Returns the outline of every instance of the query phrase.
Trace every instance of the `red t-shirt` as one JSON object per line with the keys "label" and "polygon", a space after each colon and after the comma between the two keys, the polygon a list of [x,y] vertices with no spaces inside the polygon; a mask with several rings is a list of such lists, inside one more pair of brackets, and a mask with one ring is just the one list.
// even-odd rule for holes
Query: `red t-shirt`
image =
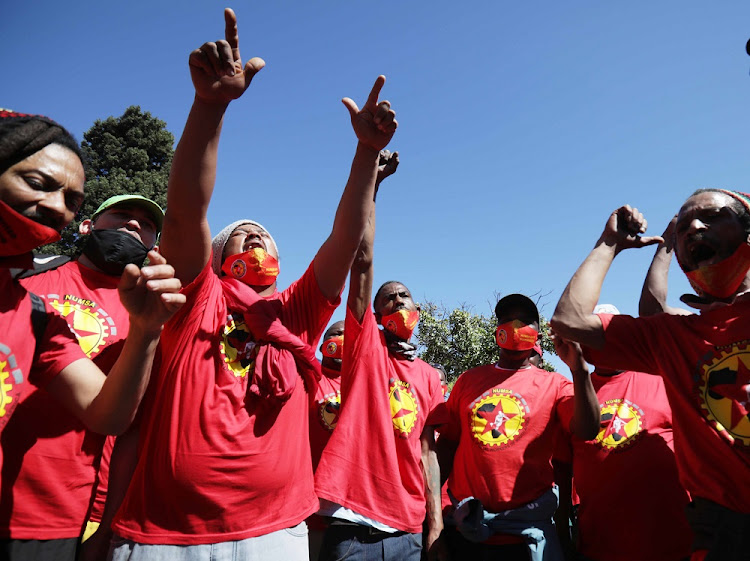
{"label": "red t-shirt", "polygon": [[310,443],[313,471],[317,467],[323,450],[327,444],[339,418],[341,403],[341,378],[328,378],[324,372],[316,392],[310,403]]}
{"label": "red t-shirt", "polygon": [[102,451],[96,478],[90,511],[88,517],[88,521],[96,523],[100,523],[103,515],[107,497],[109,477],[110,463],[115,441],[115,436],[107,436]]}
{"label": "red t-shirt", "polygon": [[438,425],[445,421],[445,407],[438,377],[432,367],[418,359],[410,361],[389,352],[371,310],[366,311],[361,325],[347,308],[345,324],[345,343],[342,371],[342,407],[336,429],[324,451],[315,475],[316,490],[320,497],[337,503],[360,514],[399,530],[414,533],[421,532],[425,514],[425,484],[421,464],[421,435],[424,427]]}
{"label": "red t-shirt", "polygon": [[506,370],[493,365],[485,365],[470,370],[462,374],[455,383],[447,403],[451,421],[441,429],[441,437],[458,442],[448,486],[454,497],[459,500],[472,496],[480,500],[487,511],[498,512],[519,507],[536,499],[552,487],[554,479],[551,461],[555,447],[555,440],[573,404],[573,385],[560,374],[531,367],[519,370]]}
{"label": "red t-shirt", "polygon": [[572,437],[574,479],[580,503],[578,514],[578,550],[588,558],[612,561],[678,561],[690,556],[692,535],[684,513],[690,499],[679,481],[673,448],[672,415],[667,400],[663,382],[660,377],[630,371],[610,376],[591,375],[591,379],[601,406],[600,432],[594,440],[585,441]]}
{"label": "red t-shirt", "polygon": [[[46,392],[27,385],[19,397],[19,405],[1,442],[4,458],[13,458],[13,463],[6,461],[2,471],[3,499],[0,503],[0,536],[15,539],[48,539],[71,538],[79,536],[88,510],[99,457],[105,436],[92,433],[53,396]],[[121,304],[117,290],[119,278],[94,271],[72,260],[58,268],[20,281],[25,288],[37,294],[66,321],[76,336],[83,352],[106,372],[116,360],[129,327],[129,315]]]}
{"label": "red t-shirt", "polygon": [[[143,403],[138,463],[126,496],[112,527],[122,537],[144,544],[195,544],[224,542],[263,535],[298,524],[319,507],[314,493],[308,432],[308,396],[300,377],[289,400],[279,409],[269,410],[267,401],[247,397],[248,381],[252,378],[251,363],[247,359],[253,345],[242,315],[227,309],[222,284],[208,263],[198,277],[184,289],[188,303],[166,324],[161,339],[162,362]],[[303,276],[286,290],[270,296],[285,327],[311,346],[317,342],[339,301],[329,302],[319,289],[312,263]]]}
{"label": "red t-shirt", "polygon": [[738,512],[750,513],[750,427],[750,302],[745,301],[688,317],[663,314],[637,319],[626,315],[600,315],[605,332],[605,347],[600,350],[585,349],[591,362],[609,368],[654,373],[663,376],[666,393],[672,410],[676,460],[683,485],[692,496],[706,498]]}
{"label": "red t-shirt", "polygon": [[39,345],[39,355],[34,358],[35,340],[31,318],[31,302],[27,291],[17,282],[13,280],[8,269],[0,268],[0,292],[3,296],[0,302],[0,431],[10,430],[5,427],[29,382],[38,387],[43,387],[62,370],[73,362],[85,357],[75,337],[64,320],[47,309],[47,324]]}

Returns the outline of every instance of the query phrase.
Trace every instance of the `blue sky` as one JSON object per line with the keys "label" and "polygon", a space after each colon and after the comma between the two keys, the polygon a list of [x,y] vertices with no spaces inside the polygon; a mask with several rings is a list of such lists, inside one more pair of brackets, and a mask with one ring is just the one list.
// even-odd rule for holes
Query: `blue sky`
{"label": "blue sky", "polygon": [[[430,300],[454,307],[464,303],[485,314],[496,293],[544,294],[541,311],[549,317],[565,284],[595,242],[611,210],[628,202],[642,210],[657,235],[694,188],[716,186],[747,191],[750,60],[744,49],[750,33],[750,3],[737,1],[583,2],[474,2],[414,1],[388,5],[324,0],[235,3],[243,60],[259,55],[268,63],[243,98],[229,107],[222,139],[217,186],[209,217],[214,233],[236,218],[249,217],[263,223],[274,235],[281,250],[281,287],[300,276],[329,232],[338,199],[346,181],[356,141],[340,98],[350,96],[361,105],[378,73],[388,76],[382,95],[391,101],[400,125],[390,147],[401,154],[400,171],[383,186],[379,199],[375,284],[395,277],[409,286],[418,300]],[[79,138],[95,119],[120,114],[133,103],[166,121],[178,139],[193,97],[187,62],[190,50],[223,36],[222,4],[207,1],[97,2],[86,0],[67,3],[29,0],[4,4],[0,30],[4,75],[0,106],[48,115],[66,125]],[[649,249],[621,254],[607,279],[601,299],[635,314],[643,278],[654,251]],[[675,265],[670,278],[671,303],[690,288]]]}

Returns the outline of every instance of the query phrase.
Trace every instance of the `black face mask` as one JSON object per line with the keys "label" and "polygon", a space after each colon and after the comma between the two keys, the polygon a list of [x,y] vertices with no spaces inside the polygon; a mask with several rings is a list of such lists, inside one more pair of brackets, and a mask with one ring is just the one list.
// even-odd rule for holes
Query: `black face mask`
{"label": "black face mask", "polygon": [[105,230],[92,230],[84,247],[83,254],[97,267],[106,274],[117,276],[121,276],[127,264],[134,264],[141,268],[148,254],[149,249],[132,235],[118,230],[107,229]]}

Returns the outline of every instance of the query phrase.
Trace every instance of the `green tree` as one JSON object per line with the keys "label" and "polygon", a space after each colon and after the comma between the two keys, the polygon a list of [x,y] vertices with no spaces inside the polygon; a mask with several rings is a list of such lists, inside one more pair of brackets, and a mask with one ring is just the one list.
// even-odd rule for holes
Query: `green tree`
{"label": "green tree", "polygon": [[[428,301],[421,304],[420,319],[418,331],[415,335],[420,358],[430,363],[438,363],[443,365],[451,383],[463,372],[476,366],[495,362],[498,357],[498,349],[495,339],[496,320],[492,311],[488,316],[474,313],[471,309],[463,305],[450,311],[444,306]],[[545,353],[555,354],[554,346],[549,336],[549,326],[547,320],[540,314],[542,337],[542,348]],[[545,361],[543,367],[549,371],[554,369]]]}
{"label": "green tree", "polygon": [[143,112],[139,106],[129,106],[120,117],[109,117],[104,120],[96,120],[93,126],[84,133],[84,140],[80,143],[87,162],[87,171],[85,187],[85,200],[74,220],[63,232],[61,241],[45,246],[41,251],[45,253],[63,254],[72,256],[79,253],[84,241],[78,234],[78,226],[83,219],[90,217],[104,200],[116,195],[130,193],[142,195],[155,201],[163,207],[166,205],[166,190],[173,153],[174,137],[166,128],[166,123],[147,112]]}

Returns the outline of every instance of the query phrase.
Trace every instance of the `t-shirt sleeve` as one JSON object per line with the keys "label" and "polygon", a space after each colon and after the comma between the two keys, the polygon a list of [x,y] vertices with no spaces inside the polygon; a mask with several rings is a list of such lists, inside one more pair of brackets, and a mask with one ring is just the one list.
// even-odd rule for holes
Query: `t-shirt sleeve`
{"label": "t-shirt sleeve", "polygon": [[30,382],[39,387],[43,387],[66,367],[77,360],[87,358],[64,318],[55,313],[47,312],[47,324],[43,337],[38,346],[39,352],[34,361],[29,377]]}
{"label": "t-shirt sleeve", "polygon": [[332,301],[328,300],[320,289],[314,271],[314,262],[311,262],[304,274],[288,288],[284,290],[280,298],[285,307],[283,323],[290,331],[298,336],[307,344],[316,345],[323,333],[333,313],[341,301],[340,295]]}
{"label": "t-shirt sleeve", "polygon": [[624,315],[599,314],[605,334],[605,343],[602,349],[594,349],[584,346],[584,358],[592,365],[619,370],[628,370],[658,374],[662,373],[658,362],[659,334],[660,329],[665,329],[664,322],[666,314],[640,318]]}
{"label": "t-shirt sleeve", "polygon": [[556,377],[558,384],[557,398],[555,412],[562,430],[566,432],[570,432],[570,426],[574,412],[574,388],[573,383],[564,378],[563,376],[557,373],[551,373],[549,374]]}

